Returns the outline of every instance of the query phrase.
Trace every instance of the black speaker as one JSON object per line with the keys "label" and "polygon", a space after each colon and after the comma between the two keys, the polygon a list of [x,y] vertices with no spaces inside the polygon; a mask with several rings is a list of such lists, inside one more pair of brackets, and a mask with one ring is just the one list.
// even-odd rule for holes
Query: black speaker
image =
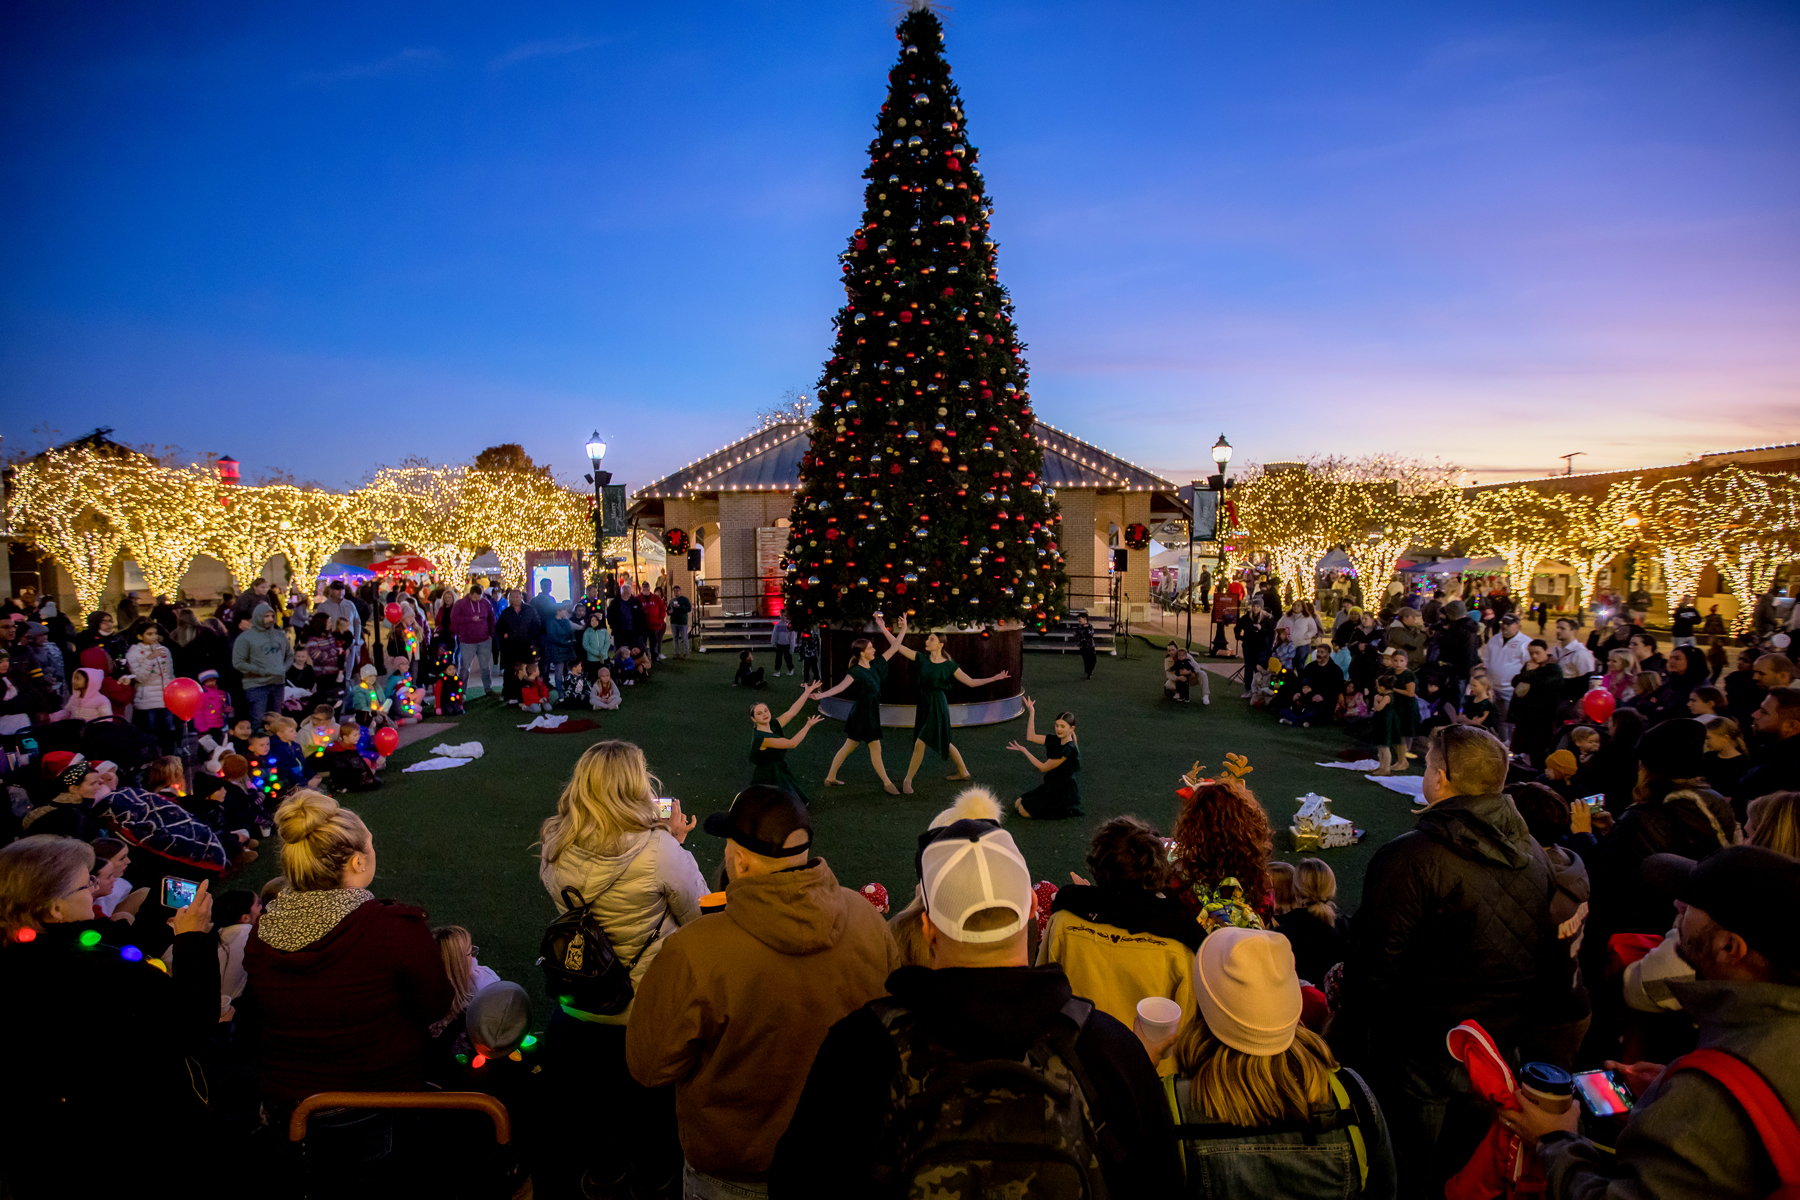
{"label": "black speaker", "polygon": [[702,568],[703,552],[700,547],[691,547],[687,553],[687,571],[696,572]]}
{"label": "black speaker", "polygon": [[1128,550],[1124,548],[1113,548],[1112,553],[1112,566],[1115,573],[1123,574],[1127,569],[1127,560]]}

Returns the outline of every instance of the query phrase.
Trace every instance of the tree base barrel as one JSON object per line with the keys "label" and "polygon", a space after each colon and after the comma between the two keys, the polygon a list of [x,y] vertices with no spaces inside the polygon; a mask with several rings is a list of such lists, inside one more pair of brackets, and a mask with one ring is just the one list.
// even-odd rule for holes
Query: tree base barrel
{"label": "tree base barrel", "polygon": [[[982,633],[955,630],[937,631],[944,642],[944,653],[973,679],[1008,671],[1010,677],[974,690],[957,683],[949,694],[950,721],[953,727],[988,725],[1015,719],[1023,713],[1023,629],[1015,626]],[[882,694],[882,722],[884,729],[912,729],[917,701],[916,664],[897,653],[888,663],[888,678]],[[866,633],[848,629],[821,629],[821,678],[826,687],[836,686],[854,659],[850,646],[858,638],[867,637],[879,652],[886,648],[886,639],[872,626]],[[852,704],[840,695],[819,701],[820,713],[842,722],[849,714]],[[903,643],[923,657],[925,632],[909,632]]]}

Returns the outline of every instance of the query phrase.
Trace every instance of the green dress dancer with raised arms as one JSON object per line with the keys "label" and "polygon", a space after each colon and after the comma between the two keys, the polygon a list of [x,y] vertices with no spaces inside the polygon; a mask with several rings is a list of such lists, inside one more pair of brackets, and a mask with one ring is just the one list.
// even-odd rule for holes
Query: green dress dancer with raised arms
{"label": "green dress dancer with raised arms", "polygon": [[785,760],[787,752],[801,744],[812,727],[823,719],[816,715],[809,718],[797,734],[790,738],[786,736],[784,726],[793,720],[820,686],[816,682],[807,684],[798,700],[779,718],[775,718],[767,704],[759,702],[751,710],[753,726],[749,755],[753,770],[750,782],[778,787],[791,792],[805,802],[809,801]]}
{"label": "green dress dancer with raised arms", "polygon": [[881,753],[881,714],[880,697],[887,673],[887,661],[897,652],[892,646],[878,657],[870,639],[858,638],[851,644],[852,662],[841,681],[831,689],[818,693],[820,700],[848,691],[853,707],[845,721],[845,741],[836,754],[824,782],[826,786],[843,786],[837,772],[852,750],[860,744],[868,744],[872,764],[887,793],[899,795],[899,790],[887,775]]}
{"label": "green dress dancer with raised arms", "polygon": [[914,732],[915,738],[909,767],[901,786],[902,793],[913,794],[912,782],[921,766],[927,747],[954,763],[957,772],[947,778],[953,781],[967,780],[971,776],[952,738],[948,693],[954,683],[960,682],[969,687],[979,687],[1008,678],[1007,670],[982,679],[973,679],[963,672],[954,661],[944,656],[942,636],[935,632],[926,634],[922,653],[902,644],[908,628],[906,618],[902,616],[897,633],[888,630],[878,617],[878,625],[891,644],[889,653],[899,653],[915,663],[917,696]]}

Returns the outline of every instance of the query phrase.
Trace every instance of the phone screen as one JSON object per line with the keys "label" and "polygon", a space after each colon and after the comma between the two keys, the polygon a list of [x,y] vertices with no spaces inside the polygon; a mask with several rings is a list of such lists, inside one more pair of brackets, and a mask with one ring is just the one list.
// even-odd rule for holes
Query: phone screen
{"label": "phone screen", "polygon": [[166,907],[174,909],[184,908],[192,904],[197,894],[198,884],[193,881],[165,876],[162,881],[161,903]]}
{"label": "phone screen", "polygon": [[1585,804],[1591,808],[1600,807],[1604,804],[1605,797],[1604,794],[1596,794],[1580,798],[1580,802]]}
{"label": "phone screen", "polygon": [[673,800],[669,798],[659,798],[654,801],[659,819],[670,819],[673,814]]}
{"label": "phone screen", "polygon": [[1626,1114],[1632,1107],[1633,1099],[1629,1091],[1612,1077],[1612,1072],[1603,1070],[1576,1073],[1573,1078],[1573,1085],[1585,1108],[1596,1116],[1612,1116]]}

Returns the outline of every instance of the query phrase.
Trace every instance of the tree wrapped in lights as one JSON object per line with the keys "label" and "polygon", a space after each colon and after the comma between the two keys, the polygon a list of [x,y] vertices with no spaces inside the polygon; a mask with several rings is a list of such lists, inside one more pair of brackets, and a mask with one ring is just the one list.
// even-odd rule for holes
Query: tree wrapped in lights
{"label": "tree wrapped in lights", "polygon": [[371,525],[391,541],[411,547],[434,564],[441,577],[460,585],[480,547],[471,541],[465,503],[468,469],[464,467],[436,467],[414,463],[395,468],[381,468],[362,490]]}
{"label": "tree wrapped in lights", "polygon": [[1239,474],[1232,492],[1237,519],[1245,534],[1238,542],[1238,550],[1265,554],[1278,578],[1293,586],[1296,598],[1312,599],[1317,562],[1345,537],[1336,508],[1339,490],[1345,483],[1342,460],[1321,458],[1308,461],[1302,468],[1273,471],[1254,463]]}
{"label": "tree wrapped in lights", "polygon": [[504,579],[523,587],[527,580],[526,556],[529,551],[580,546],[591,536],[587,500],[541,473],[515,470],[470,468],[464,473],[460,511],[465,544],[489,546],[501,562]]}
{"label": "tree wrapped in lights", "polygon": [[9,503],[13,527],[30,534],[69,574],[84,612],[99,608],[111,568],[125,543],[124,532],[92,500],[103,493],[119,469],[120,458],[85,445],[25,463],[15,471]]}
{"label": "tree wrapped in lights", "polygon": [[902,46],[869,150],[863,217],[842,255],[846,302],[835,317],[836,343],[817,384],[818,399],[793,510],[784,596],[797,624],[863,623],[877,610],[903,608],[922,626],[1047,620],[1054,614],[1065,579],[1059,514],[1042,477],[1042,452],[1033,435],[1026,366],[989,234],[991,209],[943,48],[942,24],[926,5],[916,3],[896,30]]}
{"label": "tree wrapped in lights", "polygon": [[1441,545],[1454,536],[1463,518],[1460,490],[1434,482],[1430,472],[1408,472],[1393,479],[1346,483],[1338,489],[1337,509],[1345,551],[1356,571],[1365,605],[1378,605],[1402,555],[1415,545]]}
{"label": "tree wrapped in lights", "polygon": [[1749,630],[1757,598],[1773,584],[1777,571],[1800,551],[1800,487],[1791,476],[1751,471],[1732,465],[1697,477],[1669,479],[1651,488],[1646,507],[1652,518],[1652,532],[1671,595],[1692,594],[1706,563],[1713,563],[1739,603],[1732,630],[1739,635]]}
{"label": "tree wrapped in lights", "polygon": [[[1636,478],[1613,483],[1602,498],[1581,494],[1565,494],[1562,499],[1568,515],[1568,534],[1562,554],[1571,567],[1574,601],[1579,610],[1591,597],[1599,572],[1648,533],[1643,524],[1649,503],[1647,491]],[[1692,593],[1699,577],[1697,570],[1692,581],[1675,595]],[[1666,575],[1669,564],[1664,562]]]}
{"label": "tree wrapped in lights", "polygon": [[345,494],[288,485],[274,485],[255,488],[256,502],[274,522],[275,529],[271,544],[286,560],[291,583],[311,595],[321,570],[341,546],[362,541],[368,526],[366,496],[360,492]]}
{"label": "tree wrapped in lights", "polygon": [[1526,593],[1538,563],[1564,552],[1570,541],[1571,516],[1562,495],[1545,493],[1528,486],[1482,489],[1467,505],[1465,519],[1473,547],[1504,558],[1513,591]]}
{"label": "tree wrapped in lights", "polygon": [[181,580],[195,557],[207,547],[215,529],[217,476],[198,467],[164,467],[145,458],[112,458],[104,485],[92,497],[124,535],[125,543],[153,595],[178,596]]}

